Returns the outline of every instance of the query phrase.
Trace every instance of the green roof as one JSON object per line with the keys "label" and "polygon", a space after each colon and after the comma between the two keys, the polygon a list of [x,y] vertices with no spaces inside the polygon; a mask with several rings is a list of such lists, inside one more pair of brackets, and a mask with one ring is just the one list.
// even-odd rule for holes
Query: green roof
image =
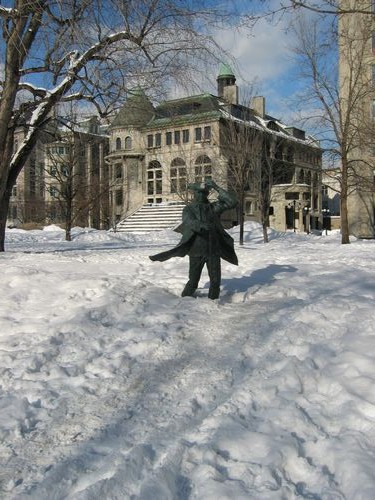
{"label": "green roof", "polygon": [[147,97],[143,90],[139,88],[129,92],[129,96],[112,123],[110,128],[123,127],[132,127],[139,128],[147,124],[152,118],[154,116],[155,110],[151,102]]}
{"label": "green roof", "polygon": [[225,63],[221,63],[219,69],[219,73],[218,77],[231,76],[235,76],[233,71],[229,65]]}

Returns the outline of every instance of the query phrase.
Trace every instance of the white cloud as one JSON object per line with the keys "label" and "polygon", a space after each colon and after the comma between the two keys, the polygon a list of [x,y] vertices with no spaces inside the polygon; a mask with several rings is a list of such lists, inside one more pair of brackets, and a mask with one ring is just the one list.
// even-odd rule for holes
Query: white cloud
{"label": "white cloud", "polygon": [[239,79],[246,83],[256,80],[261,82],[276,78],[285,73],[291,64],[290,58],[288,57],[291,34],[287,32],[285,23],[280,22],[276,25],[272,25],[265,20],[260,20],[250,33],[249,29],[244,27],[237,29],[230,28],[221,30],[214,35],[218,41],[228,53],[232,55],[236,63]]}

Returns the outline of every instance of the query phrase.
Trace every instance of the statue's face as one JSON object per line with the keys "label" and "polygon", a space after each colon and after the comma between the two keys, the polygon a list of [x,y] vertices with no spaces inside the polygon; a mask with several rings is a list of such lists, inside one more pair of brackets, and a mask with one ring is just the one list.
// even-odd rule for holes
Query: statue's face
{"label": "statue's face", "polygon": [[203,191],[196,191],[194,195],[194,198],[196,202],[201,203],[207,203],[208,201],[207,194]]}

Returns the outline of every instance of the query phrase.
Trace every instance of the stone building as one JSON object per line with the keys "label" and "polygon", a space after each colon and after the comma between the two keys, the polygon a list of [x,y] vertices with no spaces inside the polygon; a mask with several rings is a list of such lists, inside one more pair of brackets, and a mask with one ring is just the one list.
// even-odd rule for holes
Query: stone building
{"label": "stone building", "polygon": [[[71,210],[71,220],[74,225],[87,226],[98,228],[108,228],[110,220],[109,215],[109,202],[108,169],[103,159],[108,152],[108,137],[102,132],[97,117],[91,117],[74,124],[69,120],[61,118],[52,121],[43,132],[19,176],[11,197],[7,223],[8,227],[32,227],[36,225],[54,224],[65,224],[68,210]],[[16,132],[15,149],[20,145],[26,131],[21,128]]]}
{"label": "stone building", "polygon": [[[302,130],[287,125],[267,114],[265,98],[256,96],[248,106],[239,104],[236,79],[231,69],[223,63],[218,76],[218,96],[206,93],[168,101],[156,106],[152,104],[143,91],[139,89],[130,93],[127,100],[109,128],[110,152],[106,159],[109,166],[111,218],[114,225],[125,219],[145,205],[161,205],[187,201],[186,185],[191,182],[198,182],[211,177],[224,187],[233,188],[229,167],[233,142],[228,134],[228,129],[234,127],[238,135],[252,133],[254,141],[248,152],[248,168],[244,208],[245,220],[259,220],[259,173],[262,162],[272,162],[282,174],[274,177],[269,220],[270,226],[280,230],[293,229],[301,231],[316,227],[321,223],[321,151],[317,142]],[[239,213],[227,213],[225,222],[227,226],[237,223]],[[258,146],[267,142],[267,148]]]}
{"label": "stone building", "polygon": [[[349,135],[346,139],[346,144],[350,144],[350,150],[348,156],[349,169],[348,182],[348,212],[349,232],[357,237],[364,238],[373,238],[375,234],[375,140],[375,43],[374,2],[367,0],[340,0],[340,7],[353,10],[352,14],[339,16],[339,84],[340,98],[343,108],[343,116],[350,116],[350,126]],[[369,13],[359,13],[365,10]]]}

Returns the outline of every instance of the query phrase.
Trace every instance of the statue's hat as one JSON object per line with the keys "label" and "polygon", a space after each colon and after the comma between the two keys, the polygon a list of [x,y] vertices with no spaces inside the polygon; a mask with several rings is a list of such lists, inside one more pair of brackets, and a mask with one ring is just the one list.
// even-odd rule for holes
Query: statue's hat
{"label": "statue's hat", "polygon": [[201,182],[203,183],[193,183],[188,185],[188,189],[192,191],[201,192],[208,194],[210,190],[209,189],[205,182]]}

